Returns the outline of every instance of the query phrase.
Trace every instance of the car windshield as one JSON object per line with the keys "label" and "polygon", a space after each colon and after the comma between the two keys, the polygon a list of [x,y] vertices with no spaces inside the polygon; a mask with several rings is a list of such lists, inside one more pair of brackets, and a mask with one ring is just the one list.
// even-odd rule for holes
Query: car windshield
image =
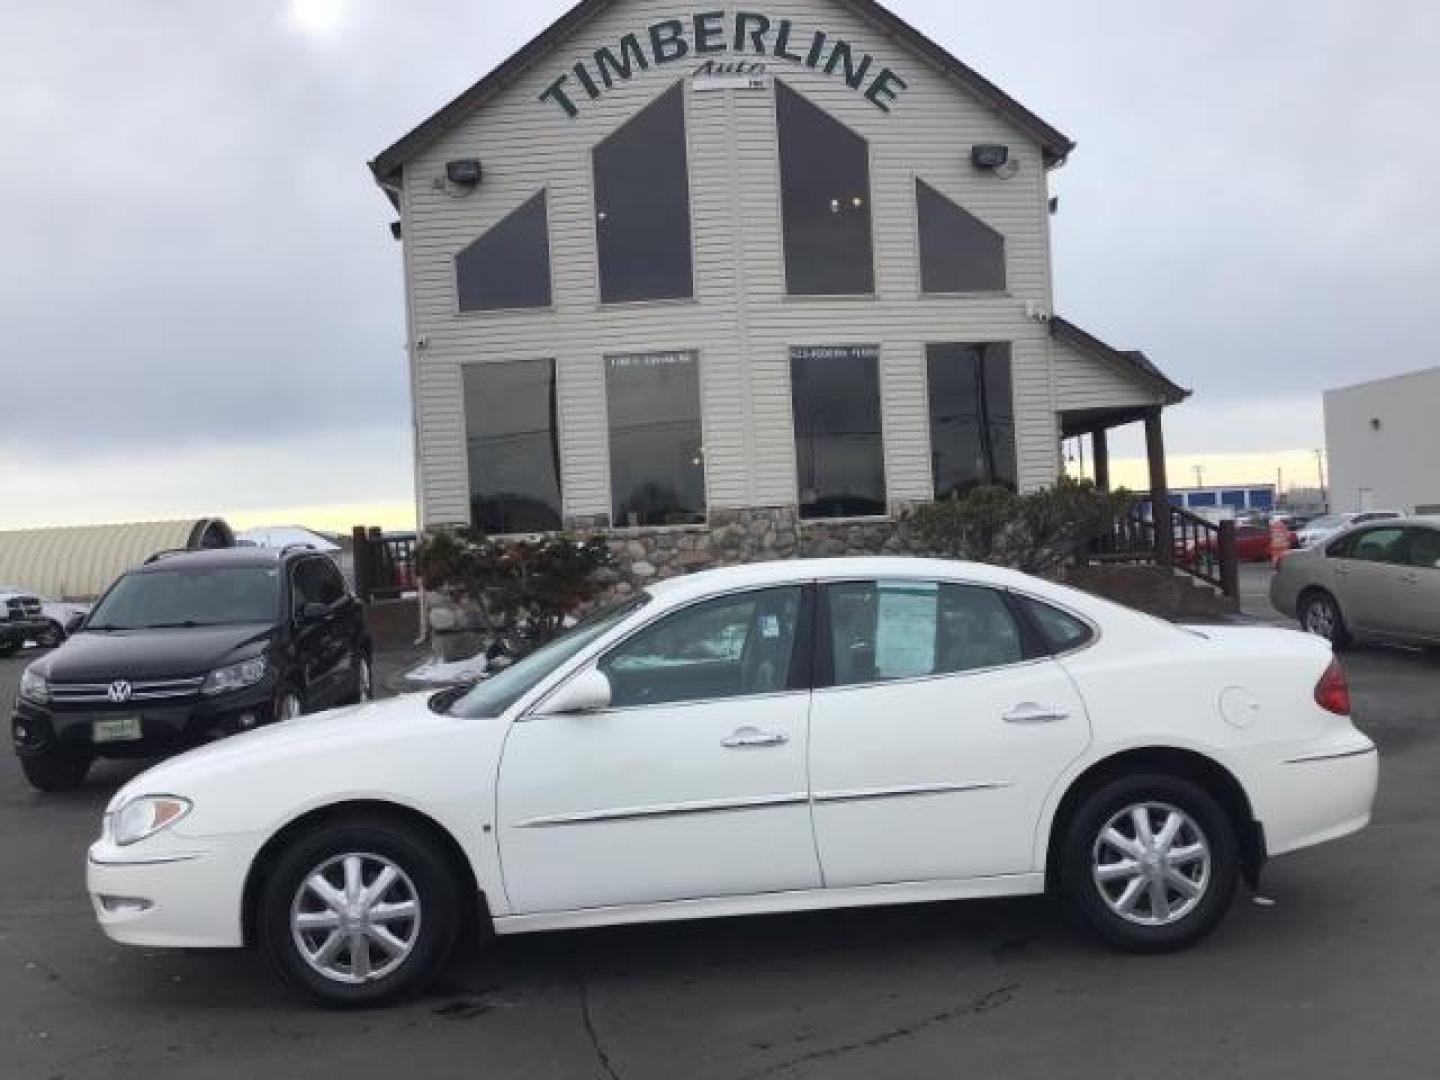
{"label": "car windshield", "polygon": [[650,599],[648,593],[640,595],[599,610],[560,636],[491,678],[484,681],[453,703],[446,711],[451,715],[473,718],[496,718],[553,671],[617,625]]}
{"label": "car windshield", "polygon": [[273,623],[279,618],[281,603],[281,578],[278,566],[182,568],[128,574],[120,579],[93,610],[86,629],[118,630],[259,623]]}

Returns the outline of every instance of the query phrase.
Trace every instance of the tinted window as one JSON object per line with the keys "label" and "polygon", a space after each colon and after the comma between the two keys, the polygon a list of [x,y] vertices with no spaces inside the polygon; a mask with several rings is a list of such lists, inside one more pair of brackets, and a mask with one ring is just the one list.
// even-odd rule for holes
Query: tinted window
{"label": "tinted window", "polygon": [[1360,532],[1349,538],[1350,544],[1346,554],[1350,558],[1360,561],[1388,563],[1399,563],[1404,561],[1404,530],[1397,528],[1377,528]]}
{"label": "tinted window", "polygon": [[192,625],[218,625],[252,623],[274,623],[281,613],[281,570],[274,565],[254,567],[196,568],[134,573],[122,577],[94,609],[86,626],[95,629],[147,628]]}
{"label": "tinted window", "polygon": [[1014,490],[1017,480],[1010,346],[1003,344],[935,344],[927,347],[927,372],[929,399],[932,471],[936,499],[961,495],[977,485],[1004,485]]}
{"label": "tinted window", "polygon": [[705,515],[704,471],[697,357],[692,351],[608,357],[606,375],[614,526],[670,525],[703,522]]}
{"label": "tinted window", "polygon": [[1000,594],[988,588],[929,582],[885,581],[830,585],[826,591],[834,685],[848,685],[961,672],[1021,662],[1025,655],[1020,631]]}
{"label": "tinted window", "polygon": [[329,606],[340,600],[345,594],[344,582],[338,571],[328,559],[311,558],[297,563],[293,572],[293,607],[297,611],[307,603],[318,603]]}
{"label": "tinted window", "polygon": [[953,293],[1004,290],[1006,285],[1004,236],[917,178],[916,191],[920,247],[922,290],[927,293]]}
{"label": "tinted window", "polygon": [[868,148],[865,140],[777,79],[776,98],[787,288],[791,295],[837,295],[866,294],[874,292]]}
{"label": "tinted window", "polygon": [[877,515],[887,512],[877,348],[873,346],[811,346],[791,349],[792,399],[795,432],[800,510],[802,517],[812,518]]}
{"label": "tinted window", "polygon": [[612,708],[717,699],[787,690],[801,607],[801,588],[787,587],[723,597],[686,608],[637,633],[606,656],[598,666],[611,680]]}
{"label": "tinted window", "polygon": [[617,302],[685,298],[693,296],[690,213],[683,85],[679,83],[600,143],[593,151],[596,225],[602,302]]}
{"label": "tinted window", "polygon": [[459,310],[466,311],[543,307],[551,305],[551,280],[549,256],[546,193],[542,190],[458,254],[455,261]]}
{"label": "tinted window", "polygon": [[1021,597],[1021,602],[1040,630],[1049,648],[1054,652],[1065,652],[1079,647],[1091,639],[1093,632],[1086,623],[1050,605],[1034,599]]}
{"label": "tinted window", "polygon": [[511,533],[559,530],[561,526],[561,497],[555,387],[554,361],[546,359],[463,365],[463,381],[472,524],[489,533]]}
{"label": "tinted window", "polygon": [[1406,531],[1407,540],[1406,547],[1406,562],[1413,567],[1429,569],[1440,569],[1440,532],[1432,529],[1412,528]]}

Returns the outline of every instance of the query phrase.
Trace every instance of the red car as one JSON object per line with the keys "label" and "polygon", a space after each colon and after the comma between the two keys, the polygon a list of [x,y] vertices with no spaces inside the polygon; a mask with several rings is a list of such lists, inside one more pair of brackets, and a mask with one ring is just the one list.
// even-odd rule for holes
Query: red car
{"label": "red car", "polygon": [[[1241,562],[1266,562],[1271,560],[1271,535],[1269,527],[1256,525],[1237,525],[1235,541],[1237,560]],[[1216,542],[1208,538],[1189,546],[1177,555],[1182,564],[1189,565],[1196,561],[1198,551],[1210,552]],[[1296,547],[1295,533],[1286,526],[1288,548]]]}

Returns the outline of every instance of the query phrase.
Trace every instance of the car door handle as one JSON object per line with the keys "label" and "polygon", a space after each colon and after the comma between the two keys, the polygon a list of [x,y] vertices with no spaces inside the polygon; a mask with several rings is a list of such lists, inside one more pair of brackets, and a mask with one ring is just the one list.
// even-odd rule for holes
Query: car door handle
{"label": "car door handle", "polygon": [[1068,718],[1068,712],[1053,706],[1046,706],[1034,703],[1023,703],[1006,712],[1002,717],[1005,722],[1015,724],[1037,724],[1059,722]]}
{"label": "car door handle", "polygon": [[763,732],[756,728],[747,726],[739,729],[720,741],[722,746],[728,748],[750,748],[779,746],[788,743],[788,735],[776,732]]}

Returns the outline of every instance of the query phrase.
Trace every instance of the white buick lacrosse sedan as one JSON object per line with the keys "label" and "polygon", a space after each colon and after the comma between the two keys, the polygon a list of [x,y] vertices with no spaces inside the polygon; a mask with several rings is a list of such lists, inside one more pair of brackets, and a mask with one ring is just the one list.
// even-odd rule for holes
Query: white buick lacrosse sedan
{"label": "white buick lacrosse sedan", "polygon": [[415,990],[440,970],[465,924],[477,920],[497,933],[1056,891],[1109,943],[1138,952],[1174,949],[1197,941],[1221,920],[1242,877],[1254,883],[1266,858],[1346,835],[1368,824],[1377,782],[1376,747],[1350,723],[1347,683],[1324,640],[1276,628],[1180,628],[1055,584],[993,567],[946,561],[879,558],[777,562],[719,570],[663,582],[582,622],[567,634],[477,688],[403,697],[292,720],[177,757],[137,777],[112,800],[88,859],[88,886],[101,927],[115,940],[145,946],[262,947],[288,984],[328,1005],[370,1004]]}

